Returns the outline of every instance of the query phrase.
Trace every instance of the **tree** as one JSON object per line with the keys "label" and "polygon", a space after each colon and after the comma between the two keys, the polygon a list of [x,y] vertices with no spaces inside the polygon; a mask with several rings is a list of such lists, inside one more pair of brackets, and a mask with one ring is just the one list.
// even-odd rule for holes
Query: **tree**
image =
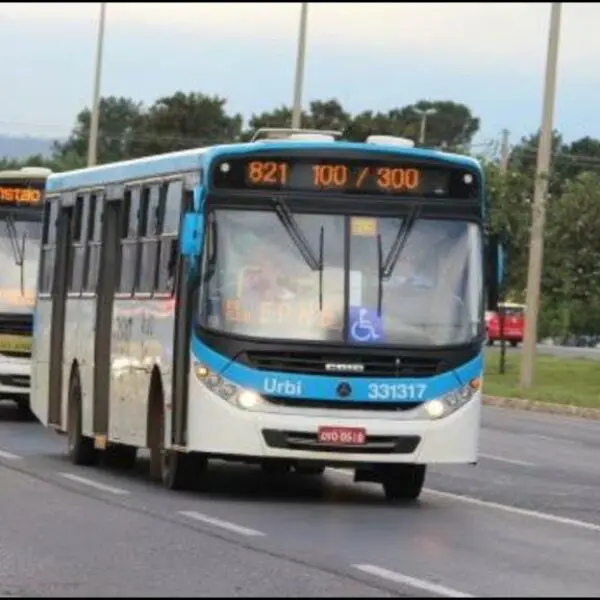
{"label": "tree", "polygon": [[581,173],[585,171],[600,171],[600,141],[587,136],[573,142],[569,145],[564,146],[561,152],[557,157],[557,167],[560,168],[560,177],[564,183],[574,179]]}
{"label": "tree", "polygon": [[[345,111],[339,102],[334,99],[323,101],[313,101],[309,103],[309,112],[301,111],[301,126],[305,129],[334,130],[344,131],[352,121],[351,115]],[[244,139],[249,140],[257,129],[264,127],[283,128],[291,128],[292,116],[292,108],[281,106],[273,110],[253,115],[249,121],[249,128],[244,134]]]}
{"label": "tree", "polygon": [[491,227],[493,231],[502,232],[506,235],[508,244],[507,251],[507,295],[515,300],[523,298],[526,286],[526,278],[529,241],[529,226],[531,219],[531,202],[533,183],[529,174],[513,170],[503,173],[497,165],[489,163],[485,165],[488,196],[491,210]]}
{"label": "tree", "polygon": [[238,114],[231,116],[226,113],[225,107],[227,100],[217,96],[210,97],[201,93],[188,93],[178,92],[173,95],[158,99],[142,118],[143,126],[135,136],[132,155],[142,156],[192,148],[200,146],[239,141],[242,130],[242,116]]}
{"label": "tree", "polygon": [[[560,133],[554,130],[552,142],[549,189],[551,197],[557,197],[562,191],[565,184],[569,181],[574,179],[582,172],[595,170],[600,171],[600,141],[594,139],[587,136],[569,144],[565,144]],[[521,142],[512,149],[509,160],[510,168],[529,173],[532,179],[535,175],[539,137],[539,133],[522,138]]]}
{"label": "tree", "polygon": [[[100,108],[98,146],[98,163],[111,162],[130,158],[132,154],[132,144],[136,136],[140,134],[142,122],[142,104],[136,102],[129,98],[112,96],[100,99]],[[70,164],[76,166],[84,166],[86,162],[90,129],[91,113],[90,109],[85,108],[77,116],[75,125],[68,139],[62,143],[55,143],[53,151],[53,159],[62,164]]]}
{"label": "tree", "polygon": [[600,305],[600,236],[598,236],[598,223],[600,223],[600,174],[592,172],[582,172],[573,180],[567,182],[563,193],[552,202],[548,215],[545,240],[545,255],[542,287],[542,291],[562,313],[562,333],[564,337],[573,330],[573,326],[580,330],[585,330],[590,326],[590,318],[594,316],[591,307]]}
{"label": "tree", "polygon": [[[445,146],[452,149],[461,149],[468,145],[479,128],[479,119],[473,117],[470,110],[465,105],[449,101],[421,101],[413,105],[392,109],[386,112],[364,111],[354,116],[350,115],[337,100],[332,99],[325,101],[314,101],[310,103],[308,112],[302,112],[302,128],[330,129],[345,130],[345,137],[357,141],[363,141],[368,134],[391,135],[410,138],[417,141],[419,137],[421,118],[414,108],[423,110],[435,109],[435,113],[427,118],[426,139],[426,146]],[[289,107],[283,106],[271,111],[252,116],[249,124],[252,131],[260,127],[291,127],[291,111]]]}

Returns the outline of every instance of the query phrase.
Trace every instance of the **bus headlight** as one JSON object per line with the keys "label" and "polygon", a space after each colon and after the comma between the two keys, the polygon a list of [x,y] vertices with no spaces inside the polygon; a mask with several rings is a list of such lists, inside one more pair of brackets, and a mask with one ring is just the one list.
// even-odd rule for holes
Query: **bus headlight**
{"label": "bus headlight", "polygon": [[240,387],[215,373],[200,363],[195,362],[193,367],[194,373],[198,381],[209,390],[227,402],[240,408],[247,410],[253,410],[260,406],[263,400],[261,396],[255,392]]}
{"label": "bus headlight", "polygon": [[465,385],[444,395],[440,398],[431,400],[423,404],[423,409],[427,417],[432,420],[440,419],[449,415],[456,411],[470,400],[480,388],[481,384],[480,380],[476,378]]}

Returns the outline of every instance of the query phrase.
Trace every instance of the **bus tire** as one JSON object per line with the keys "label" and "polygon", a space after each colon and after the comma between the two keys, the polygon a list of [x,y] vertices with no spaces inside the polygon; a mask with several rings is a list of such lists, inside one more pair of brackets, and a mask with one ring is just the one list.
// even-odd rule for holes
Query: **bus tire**
{"label": "bus tire", "polygon": [[150,408],[149,413],[150,422],[149,430],[150,464],[150,477],[155,481],[160,481],[167,489],[176,490],[190,489],[203,470],[206,461],[198,459],[195,454],[182,453],[172,449],[164,449],[164,443],[165,431],[164,398],[159,377],[154,375],[152,382],[149,403]]}
{"label": "bus tire", "polygon": [[266,476],[271,477],[280,477],[288,473],[292,466],[290,462],[282,459],[274,459],[268,458],[263,460],[260,464],[261,470]]}
{"label": "bus tire", "polygon": [[68,406],[67,431],[68,454],[72,463],[76,465],[84,465],[88,466],[96,464],[98,458],[98,454],[94,447],[94,442],[92,438],[86,437],[82,433],[82,399],[80,379],[76,369],[71,376],[69,385]]}
{"label": "bus tire", "polygon": [[17,405],[17,413],[20,420],[25,421],[31,421],[35,419],[35,417],[31,409],[30,404],[30,399],[29,395],[20,398],[16,401]]}
{"label": "bus tire", "polygon": [[196,459],[194,454],[169,449],[163,452],[162,463],[162,480],[163,484],[167,489],[174,490],[187,490],[193,488],[203,469],[202,461]]}
{"label": "bus tire", "polygon": [[404,465],[394,465],[383,469],[381,480],[386,498],[389,502],[410,502],[418,499],[421,493],[424,484],[426,471],[426,465],[416,464],[406,464]]}
{"label": "bus tire", "polygon": [[306,476],[320,476],[324,474],[325,470],[325,466],[319,465],[296,465],[294,468],[295,473],[299,475]]}
{"label": "bus tire", "polygon": [[135,466],[137,458],[137,449],[136,447],[123,444],[115,444],[110,445],[106,450],[104,456],[105,465],[111,468],[130,470]]}

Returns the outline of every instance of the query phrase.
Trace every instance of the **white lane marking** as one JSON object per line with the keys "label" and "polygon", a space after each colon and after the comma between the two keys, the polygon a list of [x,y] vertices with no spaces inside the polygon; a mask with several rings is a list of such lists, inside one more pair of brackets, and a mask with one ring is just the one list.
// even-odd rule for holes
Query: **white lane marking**
{"label": "white lane marking", "polygon": [[[423,488],[423,492],[440,497],[451,499],[486,508],[491,508],[514,514],[525,516],[559,524],[568,525],[594,532],[600,532],[600,524],[593,523],[537,511],[480,499],[429,488]],[[332,468],[331,470],[347,476],[353,476],[353,472],[337,468]]]}
{"label": "white lane marking", "polygon": [[178,511],[178,514],[192,519],[206,523],[246,536],[264,536],[265,534],[259,531],[216,518],[194,511]]}
{"label": "white lane marking", "polygon": [[423,491],[430,494],[455,500],[482,507],[492,508],[506,512],[539,519],[559,524],[569,525],[583,529],[600,532],[600,524],[597,524],[541,512],[498,503],[491,501],[481,500],[473,497],[455,494],[434,489],[424,488]]}
{"label": "white lane marking", "polygon": [[9,460],[18,460],[22,459],[22,457],[11,453],[6,451],[0,450],[0,458],[3,458]]}
{"label": "white lane marking", "polygon": [[472,595],[438,584],[409,576],[374,565],[364,564],[356,564],[352,567],[363,572],[383,578],[393,582],[407,585],[417,589],[436,594],[440,596],[456,598],[472,598]]}
{"label": "white lane marking", "polygon": [[506,463],[521,466],[534,467],[537,466],[533,463],[516,459],[510,459],[502,457],[495,455],[483,453],[479,453],[479,457],[489,460]]}
{"label": "white lane marking", "polygon": [[72,481],[103,491],[111,493],[117,495],[129,495],[130,492],[121,488],[111,486],[86,478],[70,473],[58,473],[63,477]]}
{"label": "white lane marking", "polygon": [[548,435],[529,433],[531,434],[524,434],[530,438],[541,439],[541,440],[553,442],[554,444],[559,443],[567,445],[571,445],[580,446],[582,445],[581,441],[563,438],[557,437],[548,436]]}

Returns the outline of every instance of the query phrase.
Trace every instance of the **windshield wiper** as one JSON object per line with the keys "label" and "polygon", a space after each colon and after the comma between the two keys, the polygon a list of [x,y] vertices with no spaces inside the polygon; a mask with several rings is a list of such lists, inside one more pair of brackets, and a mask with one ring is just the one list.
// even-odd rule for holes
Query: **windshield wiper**
{"label": "windshield wiper", "polygon": [[19,247],[18,234],[15,223],[13,218],[10,214],[5,218],[5,222],[12,251],[16,266],[22,266],[23,260],[23,255],[20,251]]}
{"label": "windshield wiper", "polygon": [[381,309],[383,293],[383,281],[389,280],[393,274],[394,269],[403,250],[407,242],[408,238],[421,211],[421,205],[415,205],[403,221],[399,228],[395,239],[385,260],[383,258],[381,235],[377,234],[378,270],[378,316],[381,316]]}
{"label": "windshield wiper", "polygon": [[21,247],[19,248],[18,234],[14,220],[14,218],[10,214],[6,217],[5,221],[11,247],[16,266],[20,267],[20,282],[21,296],[24,296],[24,257],[26,234],[24,231],[21,243]]}
{"label": "windshield wiper", "polygon": [[324,229],[321,225],[319,245],[319,255],[317,259],[314,254],[307,240],[286,203],[284,198],[280,197],[274,197],[275,212],[282,224],[284,228],[296,246],[308,267],[313,271],[319,271],[319,307],[322,311],[323,270]]}

